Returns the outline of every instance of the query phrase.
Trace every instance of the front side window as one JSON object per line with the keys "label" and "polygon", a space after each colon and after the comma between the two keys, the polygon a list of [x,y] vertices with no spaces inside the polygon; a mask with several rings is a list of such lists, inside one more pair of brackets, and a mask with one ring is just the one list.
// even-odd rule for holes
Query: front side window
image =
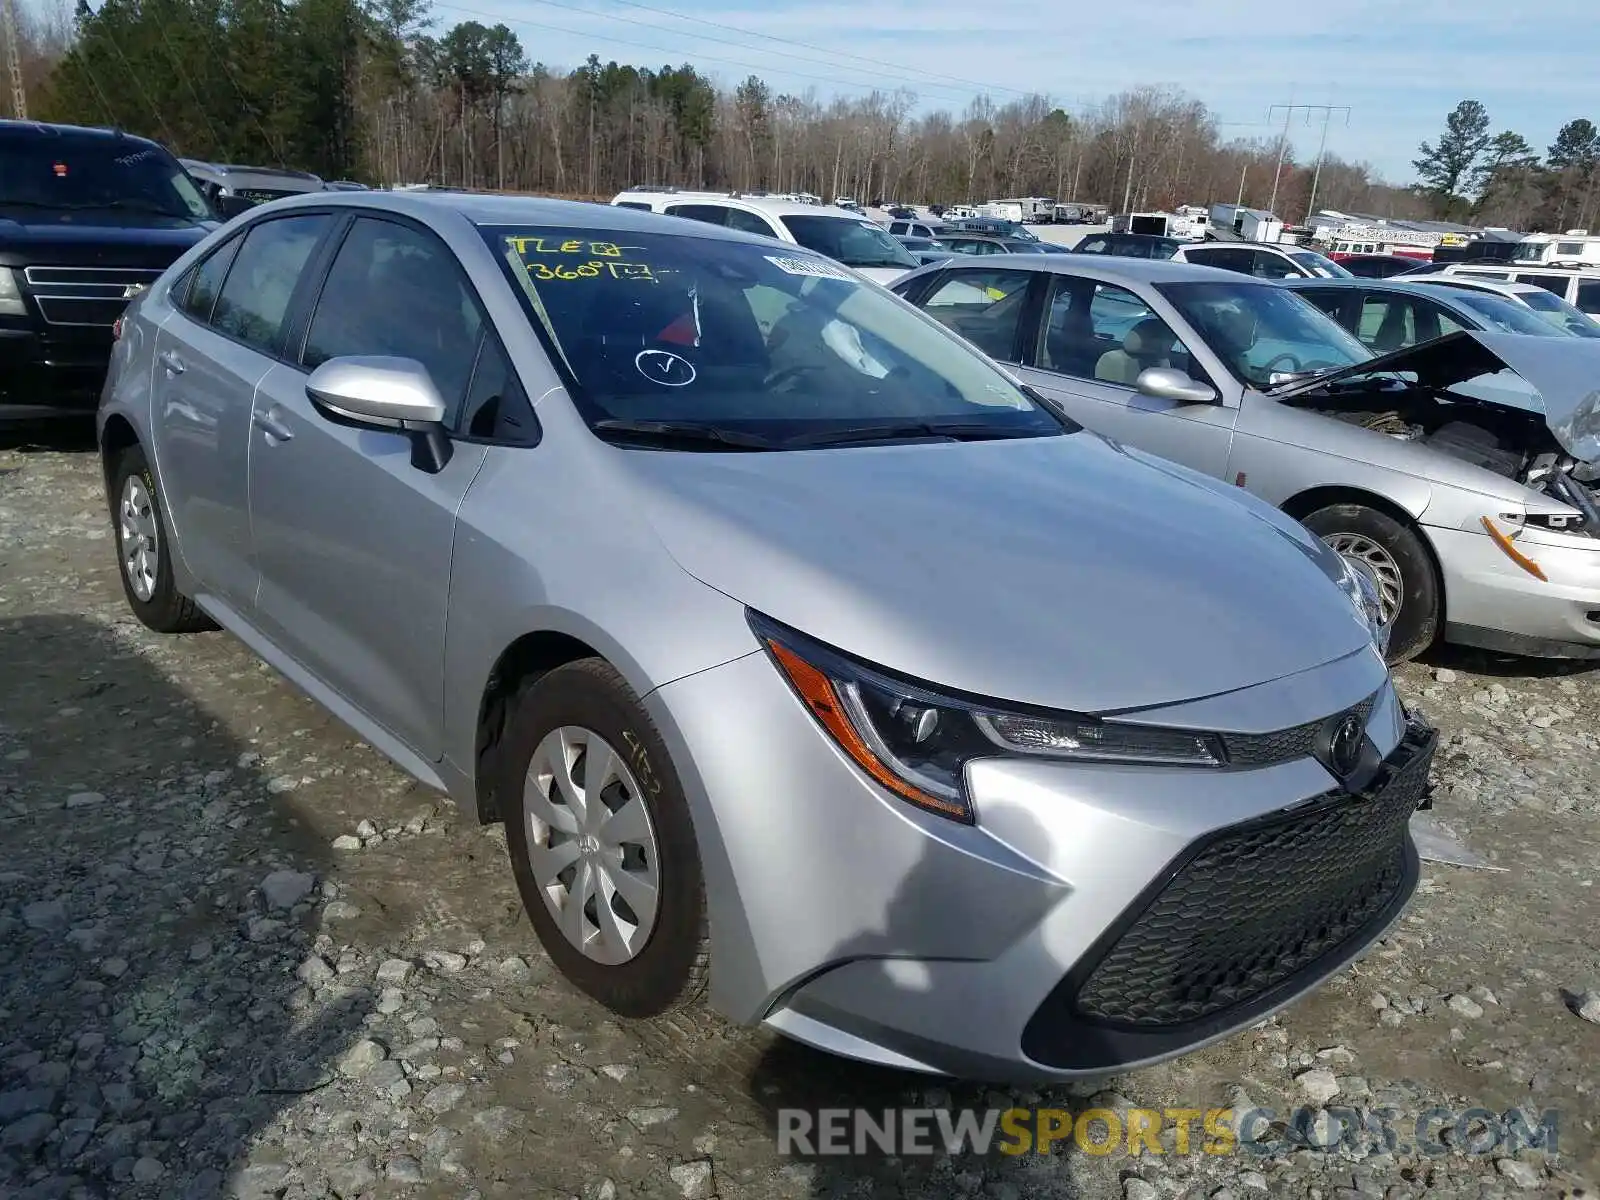
{"label": "front side window", "polygon": [[863,427],[880,429],[906,424],[958,423],[963,436],[1010,436],[1061,433],[1063,422],[1028,397],[1007,375],[930,319],[828,259],[785,245],[766,246],[693,235],[488,225],[480,232],[505,269],[583,416],[600,436],[614,440],[675,439],[674,448],[718,450],[792,448],[797,437],[814,446],[830,439],[857,440]]}
{"label": "front side window", "polygon": [[1197,367],[1192,370],[1188,353],[1171,328],[1142,298],[1123,288],[1106,284],[1095,284],[1087,308],[1089,322],[1096,346],[1105,348],[1095,360],[1091,377],[1097,381],[1132,388],[1144,370],[1157,367],[1178,369],[1194,377],[1204,377]]}
{"label": "front side window", "polygon": [[1287,256],[1297,267],[1313,276],[1325,278],[1346,278],[1353,277],[1351,273],[1335,261],[1317,252],[1303,249],[1289,252]]}
{"label": "front side window", "polygon": [[219,294],[212,319],[212,327],[271,355],[279,352],[285,317],[306,263],[333,219],[323,213],[264,220],[249,229]]}
{"label": "front side window", "polygon": [[966,338],[992,357],[1003,360],[1015,360],[1017,337],[1032,274],[1024,271],[966,269],[952,271],[920,305],[926,312],[948,328]]}
{"label": "front side window", "polygon": [[1274,375],[1335,369],[1363,362],[1373,356],[1360,342],[1309,301],[1289,289],[1247,280],[1218,282],[1161,284],[1156,286],[1237,378],[1254,387],[1272,387]]}
{"label": "front side window", "polygon": [[459,409],[473,365],[483,321],[452,254],[442,243],[406,225],[362,217],[355,221],[335,256],[311,320],[301,361],[311,369],[332,358],[348,356],[394,356],[414,359],[425,365],[451,416]]}
{"label": "front side window", "polygon": [[213,218],[214,214],[195,182],[166,150],[119,137],[52,135],[7,131],[0,134],[0,209],[11,207],[63,210],[128,210],[179,225]]}
{"label": "front side window", "polygon": [[786,215],[779,219],[799,245],[854,268],[916,267],[920,264],[900,243],[873,222],[851,218],[810,215]]}

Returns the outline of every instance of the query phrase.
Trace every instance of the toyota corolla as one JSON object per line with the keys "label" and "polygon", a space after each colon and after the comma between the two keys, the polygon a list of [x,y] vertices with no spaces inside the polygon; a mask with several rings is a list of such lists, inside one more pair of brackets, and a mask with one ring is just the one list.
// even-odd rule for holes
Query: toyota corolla
{"label": "toyota corolla", "polygon": [[918,1070],[997,1079],[1055,1079],[1165,1058],[1228,1034],[1304,993],[1368,948],[1405,907],[1418,875],[1408,821],[1425,789],[1435,736],[1399,702],[1384,665],[1381,604],[1369,580],[1291,519],[1237,490],[1080,429],[932,319],[827,258],[750,235],[626,210],[515,198],[379,192],[322,194],[265,204],[189,252],[128,310],[101,404],[99,433],[125,591],[133,613],[158,632],[222,626],[410,773],[506,831],[512,872],[535,932],[560,972],[614,1013],[646,1018],[707,997],[723,1014],[847,1056]]}

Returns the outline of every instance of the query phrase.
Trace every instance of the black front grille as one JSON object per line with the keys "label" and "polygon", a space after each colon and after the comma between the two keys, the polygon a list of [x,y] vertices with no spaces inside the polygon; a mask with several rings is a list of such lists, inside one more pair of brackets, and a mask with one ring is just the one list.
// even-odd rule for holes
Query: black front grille
{"label": "black front grille", "polygon": [[1150,1030],[1196,1022],[1248,1004],[1360,939],[1393,909],[1411,870],[1408,822],[1424,795],[1436,735],[1414,726],[1371,787],[1359,795],[1329,793],[1274,817],[1223,830],[1199,845],[1137,913],[1094,965],[1071,1002],[1079,1019]]}
{"label": "black front grille", "polygon": [[[1223,740],[1228,766],[1260,767],[1312,756],[1318,732],[1329,718],[1320,719],[1267,734],[1225,734]],[[1369,698],[1354,708],[1362,727],[1366,727],[1375,703],[1376,696]]]}

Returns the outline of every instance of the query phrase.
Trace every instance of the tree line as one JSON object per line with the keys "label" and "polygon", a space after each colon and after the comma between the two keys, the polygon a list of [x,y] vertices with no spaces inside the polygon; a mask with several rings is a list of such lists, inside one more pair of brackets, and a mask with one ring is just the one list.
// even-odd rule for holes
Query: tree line
{"label": "tree line", "polygon": [[1569,228],[1592,228],[1600,218],[1600,130],[1586,117],[1564,123],[1542,158],[1522,135],[1510,130],[1494,133],[1490,114],[1480,101],[1463,99],[1447,117],[1444,131],[1436,141],[1421,143],[1414,165],[1421,181],[1419,187],[1440,217],[1478,222],[1522,230],[1564,231]]}
{"label": "tree line", "polygon": [[[634,184],[787,191],[944,204],[1030,194],[1101,203],[1122,211],[1237,200],[1301,221],[1312,205],[1335,208],[1400,218],[1434,213],[1490,160],[1483,146],[1453,179],[1429,179],[1427,188],[1391,186],[1364,164],[1327,155],[1320,164],[1301,160],[1275,136],[1234,139],[1204,103],[1174,88],[1141,86],[1071,114],[1042,94],[1000,104],[981,94],[960,111],[927,110],[910,89],[832,98],[776,90],[755,74],[728,88],[689,64],[645,67],[590,57],[575,69],[534,61],[512,28],[467,20],[441,29],[427,0],[107,0],[94,11],[80,0],[72,14],[27,11],[21,42],[32,116],[77,123],[109,124],[156,138],[184,157],[297,168],[372,183],[416,182],[603,198]],[[1507,153],[1484,178],[1495,199],[1513,192],[1517,159]],[[1443,140],[1423,157],[1460,154],[1457,142]]]}

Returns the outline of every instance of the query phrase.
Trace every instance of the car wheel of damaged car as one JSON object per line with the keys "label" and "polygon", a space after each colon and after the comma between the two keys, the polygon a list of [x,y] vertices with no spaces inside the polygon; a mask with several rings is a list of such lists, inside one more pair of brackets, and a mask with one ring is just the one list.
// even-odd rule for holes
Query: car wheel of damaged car
{"label": "car wheel of damaged car", "polygon": [[630,688],[610,663],[588,658],[550,671],[522,689],[508,715],[499,773],[500,794],[508,798],[507,840],[516,881],[531,922],[556,967],[581,989],[622,1016],[647,1017],[685,1006],[702,992],[708,961],[702,874],[687,805],[663,741]]}
{"label": "car wheel of damaged car", "polygon": [[1305,517],[1302,523],[1376,584],[1383,606],[1383,616],[1391,628],[1388,660],[1396,663],[1409,660],[1427,648],[1438,634],[1440,585],[1430,556],[1417,532],[1388,514],[1361,504],[1338,504],[1319,509]]}
{"label": "car wheel of damaged car", "polygon": [[148,628],[161,633],[193,632],[217,628],[194,601],[178,592],[173,578],[169,549],[170,542],[153,475],[141,449],[133,445],[117,456],[111,469],[108,494],[121,569],[119,573],[130,609]]}

